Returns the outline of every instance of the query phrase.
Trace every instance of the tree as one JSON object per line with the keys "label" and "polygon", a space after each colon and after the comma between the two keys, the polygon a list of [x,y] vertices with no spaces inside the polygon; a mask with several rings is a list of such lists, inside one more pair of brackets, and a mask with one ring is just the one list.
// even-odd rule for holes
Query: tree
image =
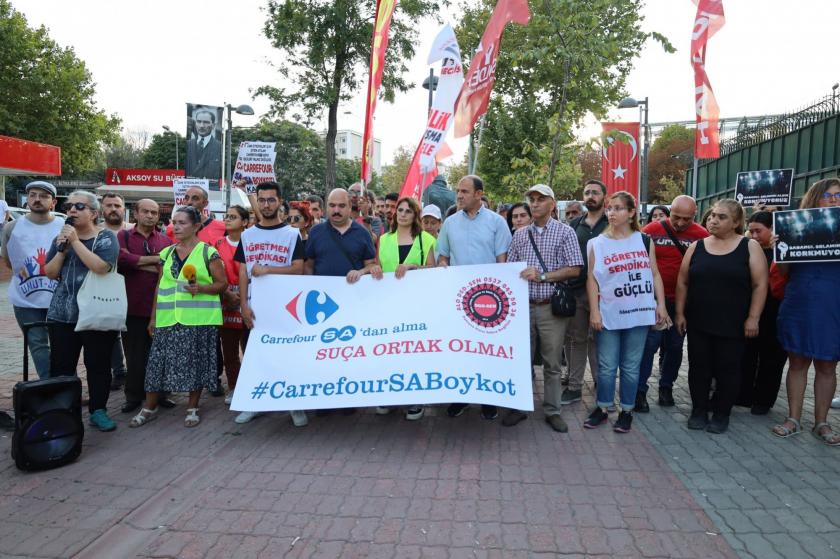
{"label": "tree", "polygon": [[116,141],[120,120],[115,116],[109,116],[97,108],[94,100],[95,86],[92,76],[82,61],[77,58],[72,48],[62,48],[49,38],[47,29],[43,26],[37,29],[30,28],[24,16],[14,10],[8,0],[0,0],[0,92],[0,134],[57,145],[62,148],[62,164],[63,176],[78,176],[101,163],[102,145]]}
{"label": "tree", "polygon": [[446,170],[447,181],[449,185],[457,185],[461,178],[462,178],[468,174],[468,154],[465,153],[463,158],[460,162],[451,164]]}
{"label": "tree", "polygon": [[670,203],[675,196],[674,191],[674,184],[679,185],[680,192],[677,194],[682,194],[682,185],[684,181],[685,173],[692,161],[694,144],[694,131],[679,124],[672,124],[663,129],[649,150],[648,175],[648,189],[650,202]]}
{"label": "tree", "polygon": [[[487,114],[479,157],[479,171],[491,187],[513,182],[517,176],[505,178],[516,160],[529,159],[534,171],[533,177],[551,185],[568,183],[569,155],[563,153],[575,144],[572,130],[588,112],[601,117],[623,97],[625,83],[634,59],[647,39],[652,38],[662,43],[666,51],[674,49],[662,35],[641,31],[641,0],[538,0],[530,3],[531,19],[527,26],[512,25],[505,32],[497,65],[494,96]],[[467,7],[457,29],[459,41],[464,51],[475,48],[496,0],[480,0]]]}
{"label": "tree", "polygon": [[400,146],[395,152],[393,163],[383,167],[380,183],[384,192],[400,192],[402,186],[414,155],[414,150],[408,146]]}
{"label": "tree", "polygon": [[[266,95],[272,102],[270,117],[283,117],[291,109],[299,111],[309,122],[327,108],[327,122],[325,176],[326,191],[336,187],[336,170],[335,143],[339,102],[350,99],[363,83],[359,76],[368,75],[362,69],[367,67],[370,59],[372,29],[377,2],[373,0],[269,0],[267,8],[268,17],[263,30],[274,47],[282,51],[283,61],[278,66],[283,81],[295,83],[298,88],[291,92],[283,87],[266,85],[257,89],[256,95]],[[394,12],[389,34],[390,39],[383,72],[381,95],[387,101],[392,101],[396,91],[406,91],[410,85],[402,77],[407,69],[405,62],[413,57],[417,40],[417,19],[438,12],[438,2],[431,0],[402,0]]]}
{"label": "tree", "polygon": [[[164,132],[153,136],[143,155],[143,168],[169,169],[184,168],[185,164],[187,148],[187,143],[185,137],[176,132]],[[178,154],[177,159],[175,154],[176,146],[176,142]]]}
{"label": "tree", "polygon": [[141,130],[135,131],[124,131],[117,137],[115,141],[105,147],[104,151],[106,167],[129,168],[142,168],[144,163],[148,140],[148,132]]}

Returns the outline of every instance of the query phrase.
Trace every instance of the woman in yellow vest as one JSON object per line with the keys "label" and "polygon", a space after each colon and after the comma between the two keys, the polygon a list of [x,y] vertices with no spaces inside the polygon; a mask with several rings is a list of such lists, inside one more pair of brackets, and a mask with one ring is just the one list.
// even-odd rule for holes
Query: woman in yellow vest
{"label": "woman in yellow vest", "polygon": [[160,392],[189,392],[189,401],[185,423],[188,428],[199,424],[198,405],[202,389],[218,390],[217,363],[217,345],[218,327],[222,325],[222,313],[220,295],[227,287],[224,265],[217,250],[197,239],[196,234],[201,227],[201,217],[195,208],[187,206],[177,210],[172,218],[173,232],[178,244],[161,251],[161,269],[154,307],[149,325],[149,333],[154,337],[148,361],[145,384],[146,398],[144,409],[130,421],[130,427],[138,427],[157,417]]}
{"label": "woman in yellow vest", "polygon": [[[377,259],[383,272],[394,272],[396,278],[401,279],[407,271],[425,267],[433,267],[435,263],[435,252],[436,238],[423,230],[421,219],[421,210],[417,200],[412,197],[403,197],[398,201],[395,215],[390,227],[390,231],[379,238],[379,243]],[[422,418],[424,413],[423,407],[414,405],[408,408],[406,412],[406,420],[418,420]],[[379,415],[385,415],[391,412],[391,408],[379,406],[375,412]]]}

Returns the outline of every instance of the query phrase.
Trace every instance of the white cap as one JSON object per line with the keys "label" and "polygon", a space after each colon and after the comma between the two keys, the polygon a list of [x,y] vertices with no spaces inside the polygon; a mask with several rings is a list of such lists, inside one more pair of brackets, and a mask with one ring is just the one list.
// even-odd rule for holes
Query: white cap
{"label": "white cap", "polygon": [[421,218],[423,217],[430,216],[434,217],[440,221],[442,221],[441,212],[437,205],[432,204],[428,204],[430,205],[425,206],[422,211]]}
{"label": "white cap", "polygon": [[536,184],[529,189],[525,194],[526,198],[530,192],[536,192],[542,195],[555,199],[555,195],[551,188],[544,184]]}

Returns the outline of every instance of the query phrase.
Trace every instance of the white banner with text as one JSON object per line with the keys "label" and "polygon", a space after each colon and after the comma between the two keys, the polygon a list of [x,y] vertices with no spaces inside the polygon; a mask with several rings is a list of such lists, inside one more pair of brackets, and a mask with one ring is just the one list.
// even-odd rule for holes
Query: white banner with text
{"label": "white banner with text", "polygon": [[530,411],[533,407],[527,282],[519,277],[524,262],[415,270],[398,281],[392,273],[377,281],[367,274],[352,286],[342,277],[266,275],[253,279],[250,289],[251,304],[255,317],[231,407],[238,411],[297,410],[464,402],[488,404]]}

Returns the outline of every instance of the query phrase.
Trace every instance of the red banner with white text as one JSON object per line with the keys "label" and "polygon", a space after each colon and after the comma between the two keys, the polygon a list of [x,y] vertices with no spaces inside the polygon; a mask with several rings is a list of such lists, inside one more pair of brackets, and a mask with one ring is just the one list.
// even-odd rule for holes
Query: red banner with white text
{"label": "red banner with white text", "polygon": [[630,193],[638,200],[639,196],[639,169],[640,159],[642,155],[639,142],[640,123],[636,122],[628,123],[613,122],[615,123],[601,122],[603,132],[602,137],[601,181],[607,185],[608,195],[620,191],[626,191]]}
{"label": "red banner with white text", "polygon": [[510,22],[526,25],[529,21],[530,14],[527,0],[498,0],[481,40],[473,57],[456,104],[454,137],[459,138],[470,134],[476,122],[486,111],[494,84],[496,64],[500,49],[501,40],[505,25]]}
{"label": "red banner with white text", "polygon": [[139,186],[151,186],[172,187],[174,179],[185,177],[185,170],[167,169],[145,169],[123,168],[107,168],[105,174],[105,185],[112,185]]}
{"label": "red banner with white text", "polygon": [[381,84],[385,61],[385,55],[388,44],[388,34],[392,16],[398,0],[378,0],[376,15],[374,22],[371,51],[369,81],[366,103],[366,111],[361,168],[361,180],[367,182],[371,180],[373,152],[373,122],[377,96]]}
{"label": "red banner with white text", "polygon": [[425,173],[421,171],[420,161],[421,157],[421,149],[425,143],[421,141],[416,150],[409,167],[400,192],[400,199],[404,197],[413,197],[420,201],[423,190],[430,185],[432,181],[438,174],[438,170],[435,164],[430,171]]}
{"label": "red banner with white text", "polygon": [[705,68],[707,44],[709,39],[724,25],[725,20],[722,0],[692,0],[697,6],[697,10],[694,25],[692,30],[691,53],[691,63],[694,70],[696,125],[694,154],[697,159],[720,157],[719,118],[720,110],[718,105]]}

